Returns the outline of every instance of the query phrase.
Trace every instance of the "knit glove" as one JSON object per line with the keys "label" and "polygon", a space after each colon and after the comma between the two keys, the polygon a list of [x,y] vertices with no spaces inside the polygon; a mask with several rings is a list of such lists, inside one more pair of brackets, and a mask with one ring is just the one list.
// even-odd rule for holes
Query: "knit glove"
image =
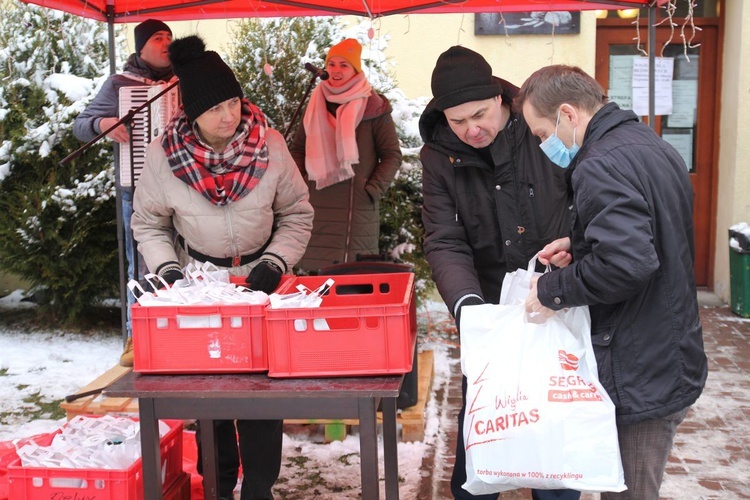
{"label": "knit glove", "polygon": [[276,289],[280,282],[282,274],[281,270],[275,263],[268,261],[261,261],[257,266],[252,269],[246,281],[246,282],[252,290],[261,291],[267,294],[271,293]]}
{"label": "knit glove", "polygon": [[456,324],[457,329],[460,334],[460,317],[462,309],[467,306],[480,305],[486,303],[480,297],[470,296],[463,300],[455,314]]}
{"label": "knit glove", "polygon": [[[157,274],[170,286],[180,279],[184,279],[184,276],[178,263],[174,262],[169,262],[164,264],[158,269]],[[163,289],[163,283],[159,281],[158,287]]]}

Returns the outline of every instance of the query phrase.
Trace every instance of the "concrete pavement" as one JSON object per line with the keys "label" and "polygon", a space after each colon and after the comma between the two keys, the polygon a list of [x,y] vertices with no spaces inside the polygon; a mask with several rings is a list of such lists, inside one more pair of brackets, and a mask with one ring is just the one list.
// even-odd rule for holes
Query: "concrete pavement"
{"label": "concrete pavement", "polygon": [[[750,499],[750,319],[744,319],[736,315],[713,294],[703,292],[699,297],[701,304],[701,317],[704,329],[704,341],[709,363],[709,377],[703,394],[690,411],[686,419],[679,428],[668,464],[661,492],[661,498],[678,500],[691,499]],[[457,414],[460,407],[460,371],[458,341],[448,319],[442,319],[445,330],[441,343],[448,346],[450,361],[450,381],[434,393],[440,427],[433,450],[425,459],[423,466],[423,479],[418,499],[423,500],[440,500],[452,498],[449,486],[455,443]],[[500,499],[532,498],[528,490],[517,490],[500,494]],[[583,494],[582,500],[597,500],[599,494]],[[433,312],[430,323],[440,323]]]}

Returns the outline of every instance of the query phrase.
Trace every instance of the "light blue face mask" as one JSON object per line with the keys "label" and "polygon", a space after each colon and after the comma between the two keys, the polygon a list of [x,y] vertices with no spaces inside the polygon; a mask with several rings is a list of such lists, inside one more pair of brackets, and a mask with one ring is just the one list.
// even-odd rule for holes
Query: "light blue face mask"
{"label": "light blue face mask", "polygon": [[579,150],[579,146],[575,143],[576,135],[576,127],[573,131],[573,145],[568,149],[557,135],[557,131],[560,117],[560,111],[558,110],[555,133],[540,144],[540,147],[551,161],[562,168],[567,168]]}

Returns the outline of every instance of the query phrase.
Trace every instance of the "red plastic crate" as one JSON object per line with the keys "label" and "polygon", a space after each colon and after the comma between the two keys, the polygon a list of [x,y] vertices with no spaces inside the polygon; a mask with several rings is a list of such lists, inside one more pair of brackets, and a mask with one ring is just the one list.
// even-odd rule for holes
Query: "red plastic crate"
{"label": "red plastic crate", "polygon": [[[20,459],[8,465],[9,498],[29,500],[73,499],[120,500],[144,500],[142,467],[140,458],[126,470],[86,469],[22,467]],[[168,491],[173,484],[183,474],[182,459],[183,440],[182,436],[183,424],[182,420],[165,420],[171,429],[160,440],[163,491]]]}
{"label": "red plastic crate", "polygon": [[[267,309],[266,317],[268,340],[269,376],[283,378],[376,375],[408,373],[412,368],[413,356],[416,340],[416,305],[414,295],[414,273],[370,274],[296,277],[279,293],[293,293],[299,283],[314,291],[330,277],[336,283],[324,297],[320,308]],[[325,320],[328,329],[321,329],[321,320]]]}
{"label": "red plastic crate", "polygon": [[[266,305],[235,304],[227,305],[142,306],[136,303],[131,309],[134,356],[134,371],[141,373],[224,373],[261,372],[268,370],[265,313]],[[231,277],[233,284],[244,285],[245,277]],[[292,275],[284,275],[280,284],[280,288],[293,279]]]}

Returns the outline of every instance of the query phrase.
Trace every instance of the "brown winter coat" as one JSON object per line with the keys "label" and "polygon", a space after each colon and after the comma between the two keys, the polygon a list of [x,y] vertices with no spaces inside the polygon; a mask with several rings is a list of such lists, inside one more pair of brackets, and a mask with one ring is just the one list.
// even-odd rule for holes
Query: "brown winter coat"
{"label": "brown winter coat", "polygon": [[[315,210],[315,214],[311,239],[299,268],[309,271],[314,271],[331,264],[355,261],[358,254],[378,254],[379,226],[379,201],[389,187],[401,164],[402,156],[394,123],[391,114],[392,108],[384,96],[373,93],[370,97],[362,120],[356,130],[356,137],[359,153],[359,163],[353,166],[355,177],[317,191],[314,182],[309,182],[310,201]],[[292,156],[306,180],[305,159],[306,134],[304,126],[300,125],[290,148]],[[335,109],[329,104],[329,111]]]}

